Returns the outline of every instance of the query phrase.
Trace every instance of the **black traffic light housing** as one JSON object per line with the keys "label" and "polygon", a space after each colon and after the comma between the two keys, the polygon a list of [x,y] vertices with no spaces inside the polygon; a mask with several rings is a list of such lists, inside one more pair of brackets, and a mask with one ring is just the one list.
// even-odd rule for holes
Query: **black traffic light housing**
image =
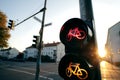
{"label": "black traffic light housing", "polygon": [[71,19],[70,19],[64,23],[60,31],[60,38],[61,42],[65,45],[65,53],[66,53],[64,57],[61,60],[59,64],[58,70],[59,74],[63,79],[64,77],[64,80],[93,80],[91,76],[92,73],[90,68],[88,64],[89,63],[96,67],[96,66],[98,63],[96,52],[96,49],[94,45],[95,41],[93,29],[92,31],[91,26],[87,25],[86,22],[78,18],[73,18]]}
{"label": "black traffic light housing", "polygon": [[61,60],[59,64],[58,71],[59,69],[59,75],[63,78],[65,79],[63,80],[89,80],[89,75],[90,77],[89,73],[90,75],[90,70],[88,65],[86,61],[85,61],[83,57],[80,57],[73,54],[69,55],[70,54],[66,54]]}
{"label": "black traffic light housing", "polygon": [[14,27],[14,21],[13,20],[9,20],[8,27],[8,28],[13,29]]}
{"label": "black traffic light housing", "polygon": [[34,35],[33,37],[34,39],[33,40],[34,44],[32,44],[33,47],[38,48],[39,46],[39,44],[40,36],[38,36]]}
{"label": "black traffic light housing", "polygon": [[[78,18],[73,18],[64,23],[61,29],[60,34],[60,38],[61,42],[65,45],[66,48],[71,48],[70,51],[71,49],[70,53],[72,51],[76,51],[77,49],[77,53],[80,49],[83,50],[87,45],[88,47],[88,44],[92,37],[93,36],[92,31],[86,23],[82,20]],[[67,49],[66,50],[67,52]]]}

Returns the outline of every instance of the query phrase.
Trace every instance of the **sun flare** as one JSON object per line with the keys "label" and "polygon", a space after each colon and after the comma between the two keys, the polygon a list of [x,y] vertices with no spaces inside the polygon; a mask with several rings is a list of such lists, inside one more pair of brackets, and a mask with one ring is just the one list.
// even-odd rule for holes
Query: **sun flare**
{"label": "sun flare", "polygon": [[102,48],[101,47],[98,51],[99,55],[101,58],[106,56],[106,50]]}

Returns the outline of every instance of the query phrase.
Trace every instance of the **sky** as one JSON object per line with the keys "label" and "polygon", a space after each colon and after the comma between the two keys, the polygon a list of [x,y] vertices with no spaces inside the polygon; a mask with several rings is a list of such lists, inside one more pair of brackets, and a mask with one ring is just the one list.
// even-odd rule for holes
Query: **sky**
{"label": "sky", "polygon": [[[68,19],[73,18],[80,18],[80,13],[79,0],[47,0],[47,8],[45,18],[45,24],[50,23],[52,23],[52,25],[44,28],[43,39],[44,43],[52,43],[53,41],[57,42],[60,41],[59,37],[59,33],[62,26]],[[103,53],[105,44],[106,43],[107,35],[108,28],[109,28],[115,24],[120,21],[120,9],[119,11],[120,5],[120,0],[92,0],[93,11],[95,23],[95,27],[97,40],[98,46],[100,52]],[[44,2],[44,0],[0,0],[0,11],[4,12],[7,16],[8,21],[10,19],[11,19],[15,21],[15,25],[16,24],[20,22],[30,16],[34,14],[43,8]],[[14,47],[21,51],[25,50],[25,48],[31,46],[33,43],[33,35],[39,35],[39,31],[41,27],[41,23],[37,21],[33,18],[30,18],[30,19],[19,25],[15,27],[15,29],[10,31],[11,35],[9,42],[10,47]],[[42,19],[42,12],[36,15],[37,18]]]}

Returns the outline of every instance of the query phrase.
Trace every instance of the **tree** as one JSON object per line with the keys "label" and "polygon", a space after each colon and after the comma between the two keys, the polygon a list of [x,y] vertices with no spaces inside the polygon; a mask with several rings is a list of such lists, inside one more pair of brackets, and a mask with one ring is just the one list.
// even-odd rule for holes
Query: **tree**
{"label": "tree", "polygon": [[8,47],[8,41],[10,37],[10,31],[7,27],[6,25],[7,21],[7,17],[4,13],[0,11],[0,48]]}

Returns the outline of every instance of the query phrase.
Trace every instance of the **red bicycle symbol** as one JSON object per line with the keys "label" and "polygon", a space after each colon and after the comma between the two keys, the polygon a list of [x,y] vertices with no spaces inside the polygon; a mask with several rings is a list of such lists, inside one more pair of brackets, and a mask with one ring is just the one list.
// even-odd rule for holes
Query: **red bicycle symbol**
{"label": "red bicycle symbol", "polygon": [[68,41],[72,41],[70,40],[74,37],[81,40],[82,38],[83,40],[86,36],[85,30],[84,32],[81,28],[80,31],[77,26],[76,28],[72,29],[70,29],[68,35],[67,34]]}

